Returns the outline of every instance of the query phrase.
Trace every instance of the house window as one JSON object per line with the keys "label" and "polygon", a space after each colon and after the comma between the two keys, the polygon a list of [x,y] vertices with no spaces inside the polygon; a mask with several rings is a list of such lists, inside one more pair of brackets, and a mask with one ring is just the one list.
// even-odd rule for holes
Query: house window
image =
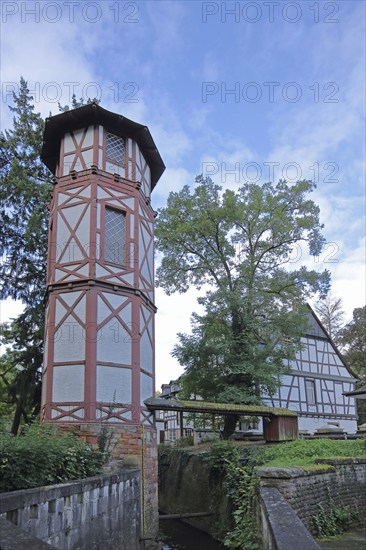
{"label": "house window", "polygon": [[306,379],[305,382],[306,389],[307,401],[309,405],[315,405],[316,403],[316,394],[315,381],[310,379]]}
{"label": "house window", "polygon": [[107,207],[106,206],[105,211],[104,238],[105,242],[104,258],[107,263],[108,262],[124,266],[126,258],[126,217],[124,212]]}
{"label": "house window", "polygon": [[107,160],[123,165],[125,160],[125,144],[124,139],[118,136],[108,133],[106,135],[106,154]]}

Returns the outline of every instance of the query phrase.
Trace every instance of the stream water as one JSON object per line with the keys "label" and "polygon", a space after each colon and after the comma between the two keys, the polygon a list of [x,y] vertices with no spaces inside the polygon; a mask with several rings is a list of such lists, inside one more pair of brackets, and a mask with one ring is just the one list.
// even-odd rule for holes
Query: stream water
{"label": "stream water", "polygon": [[225,550],[225,547],[216,541],[207,534],[188,525],[178,520],[162,520],[159,525],[159,529],[160,539],[163,543],[163,550]]}

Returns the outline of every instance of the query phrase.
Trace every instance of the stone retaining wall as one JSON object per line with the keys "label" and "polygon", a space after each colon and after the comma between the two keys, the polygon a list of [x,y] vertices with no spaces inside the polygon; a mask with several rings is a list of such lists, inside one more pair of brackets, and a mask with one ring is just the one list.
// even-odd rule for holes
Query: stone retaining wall
{"label": "stone retaining wall", "polygon": [[258,472],[261,479],[261,486],[277,488],[311,533],[315,534],[312,518],[318,514],[319,509],[318,504],[322,505],[327,512],[332,502],[337,506],[346,506],[353,510],[358,510],[360,519],[354,519],[354,526],[359,525],[366,516],[366,459],[345,459],[343,460],[318,460],[328,465],[327,470],[313,470],[305,471],[299,468],[259,468]]}
{"label": "stone retaining wall", "polygon": [[[95,477],[59,485],[9,492],[0,495],[0,518],[10,522],[26,533],[60,550],[106,550],[140,550],[141,523],[140,519],[141,507],[141,491],[140,472],[134,469],[107,476]],[[7,547],[2,535],[0,548],[6,550]],[[22,550],[21,539],[17,544],[18,550]]]}

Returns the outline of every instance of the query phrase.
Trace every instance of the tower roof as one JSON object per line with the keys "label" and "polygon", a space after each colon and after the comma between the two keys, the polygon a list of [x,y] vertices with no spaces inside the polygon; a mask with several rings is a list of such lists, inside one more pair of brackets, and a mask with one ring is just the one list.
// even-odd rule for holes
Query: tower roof
{"label": "tower roof", "polygon": [[165,170],[165,166],[147,126],[135,122],[123,116],[104,109],[95,103],[91,103],[76,109],[71,109],[63,113],[47,118],[46,121],[41,154],[41,159],[54,174],[59,157],[61,140],[65,133],[80,129],[93,124],[99,124],[105,127],[107,131],[121,137],[129,137],[135,140],[138,144],[151,170],[152,186],[153,189]]}

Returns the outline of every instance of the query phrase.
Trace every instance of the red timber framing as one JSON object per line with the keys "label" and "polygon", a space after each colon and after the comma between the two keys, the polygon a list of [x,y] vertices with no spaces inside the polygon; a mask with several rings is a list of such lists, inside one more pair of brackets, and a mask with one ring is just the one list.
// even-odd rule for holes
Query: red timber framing
{"label": "red timber framing", "polygon": [[[143,402],[154,394],[155,382],[154,345],[154,278],[153,223],[155,214],[150,204],[150,192],[165,169],[147,128],[94,105],[89,105],[47,120],[42,159],[56,176],[50,209],[49,248],[47,275],[48,301],[46,315],[46,330],[42,398],[42,417],[49,421],[84,424],[104,421],[121,423],[154,425],[153,416]],[[105,260],[105,208],[124,213],[125,231],[123,265]],[[106,159],[106,135],[107,131],[124,139],[125,155],[120,165]]]}

